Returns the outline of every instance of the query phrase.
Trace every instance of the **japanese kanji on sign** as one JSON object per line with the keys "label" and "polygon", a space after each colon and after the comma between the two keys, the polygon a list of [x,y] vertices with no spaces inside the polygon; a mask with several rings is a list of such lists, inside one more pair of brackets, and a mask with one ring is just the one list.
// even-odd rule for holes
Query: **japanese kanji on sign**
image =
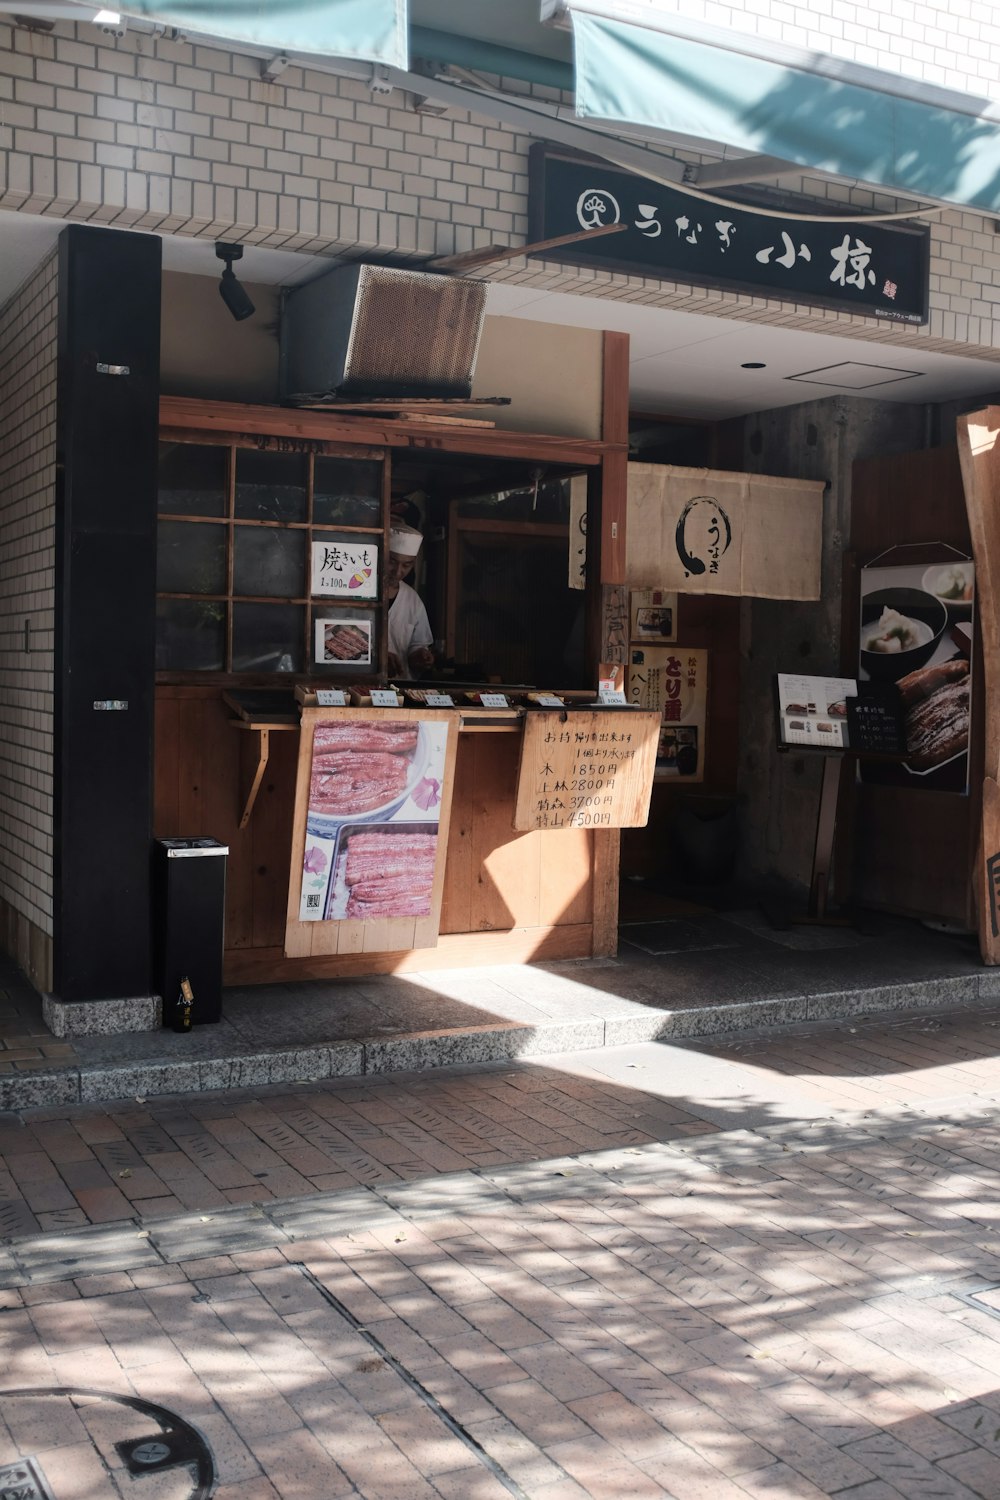
{"label": "japanese kanji on sign", "polygon": [[378,545],[368,542],[354,544],[332,539],[313,541],[311,560],[311,591],[314,596],[341,596],[347,599],[374,599],[378,597]]}
{"label": "japanese kanji on sign", "polygon": [[631,703],[658,711],[661,721],[656,761],[656,778],[667,780],[677,777],[695,783],[704,779],[705,735],[707,701],[708,651],[679,646],[663,647],[633,646],[630,652],[628,698]]}
{"label": "japanese kanji on sign", "polygon": [[608,710],[591,712],[531,714],[525,722],[518,778],[514,826],[516,830],[575,828],[609,829],[644,825],[647,821],[659,732],[659,716],[654,713]]}
{"label": "japanese kanji on sign", "polygon": [[816,219],[802,220],[803,201],[787,220],[773,214],[780,197],[767,200],[767,215],[753,208],[723,208],[656,182],[538,145],[532,149],[529,197],[529,237],[539,241],[579,231],[621,225],[623,233],[545,250],[545,258],[634,272],[699,284],[762,292],[770,297],[833,306],[896,321],[923,323],[928,318],[929,232],[925,226],[889,226],[863,221],[822,223],[825,204],[816,204]]}

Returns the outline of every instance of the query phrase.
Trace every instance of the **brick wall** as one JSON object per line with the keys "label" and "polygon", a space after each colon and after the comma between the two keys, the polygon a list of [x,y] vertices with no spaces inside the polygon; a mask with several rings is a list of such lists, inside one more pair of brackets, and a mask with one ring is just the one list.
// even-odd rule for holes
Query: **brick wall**
{"label": "brick wall", "polygon": [[51,984],[54,574],[56,411],[57,258],[52,253],[0,312],[0,942],[13,954],[40,990]]}
{"label": "brick wall", "polygon": [[645,12],[662,17],[680,17],[685,23],[700,22],[843,59],[980,97],[995,98],[1000,74],[1000,14],[992,0],[796,0],[680,0],[629,0],[625,9],[631,19]]}
{"label": "brick wall", "polygon": [[[484,118],[449,110],[443,117],[416,111],[414,98],[397,91],[384,100],[360,81],[293,67],[272,84],[261,81],[259,61],[235,53],[129,32],[123,39],[95,41],[92,29],[60,25],[47,35],[0,22],[0,207],[171,234],[221,238],[326,255],[361,249],[415,255],[522,242],[527,235],[528,138]],[[1000,243],[985,216],[952,208],[932,218],[931,316],[925,327],[893,325],[835,310],[540,262],[515,261],[490,272],[497,279],[602,298],[627,300],[733,318],[990,359],[1000,345]],[[779,184],[862,211],[896,209],[891,197],[820,180],[791,178]],[[716,24],[722,11],[758,15],[749,5],[713,7],[704,0],[683,0]],[[776,14],[812,10],[760,0]],[[899,14],[909,0],[891,0]],[[835,0],[838,14],[853,7]]]}

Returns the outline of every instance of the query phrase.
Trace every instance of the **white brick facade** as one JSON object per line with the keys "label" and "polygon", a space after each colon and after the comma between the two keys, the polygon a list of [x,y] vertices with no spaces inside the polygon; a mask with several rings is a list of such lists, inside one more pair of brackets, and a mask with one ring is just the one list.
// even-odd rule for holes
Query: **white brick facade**
{"label": "white brick facade", "polygon": [[54,552],[56,447],[57,256],[54,252],[0,312],[0,924],[5,929],[6,945],[41,988],[49,986],[47,941],[52,934],[53,852],[52,825],[54,633]]}
{"label": "white brick facade", "polygon": [[[86,29],[61,26],[48,35],[0,23],[0,207],[171,234],[232,239],[315,254],[365,250],[413,255],[523,242],[527,235],[528,137],[483,118],[449,111],[444,117],[418,112],[410,95],[373,96],[364,82],[291,67],[274,84],[261,81],[259,61],[230,52],[134,34],[98,45]],[[495,278],[556,290],[685,309],[689,311],[993,359],[1000,348],[1000,243],[990,218],[952,208],[932,217],[931,316],[926,328],[888,324],[845,312],[540,262],[515,261],[492,272]],[[864,210],[893,210],[893,199],[820,181],[785,179],[781,185]],[[759,16],[750,8],[689,3],[715,25],[725,15]],[[771,12],[810,14],[805,8],[768,1]],[[909,0],[891,0],[894,14]],[[889,15],[888,1],[872,15]]]}
{"label": "white brick facade", "polygon": [[[629,0],[628,13],[633,18],[647,10],[651,20],[676,18],[688,24],[701,23],[757,38],[764,42],[778,42],[976,96],[996,99],[1000,72],[1000,12],[992,0],[728,0]],[[607,12],[614,10],[614,0],[607,0]]]}

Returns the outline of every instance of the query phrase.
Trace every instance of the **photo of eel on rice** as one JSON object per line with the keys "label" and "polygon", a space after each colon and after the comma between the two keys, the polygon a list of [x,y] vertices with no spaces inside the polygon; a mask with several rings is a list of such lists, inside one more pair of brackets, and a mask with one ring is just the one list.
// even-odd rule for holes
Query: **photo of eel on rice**
{"label": "photo of eel on rice", "polygon": [[959,658],[917,670],[902,678],[897,684],[906,715],[906,730],[909,766],[913,771],[925,772],[940,766],[967,750],[970,724],[970,678],[968,660]]}

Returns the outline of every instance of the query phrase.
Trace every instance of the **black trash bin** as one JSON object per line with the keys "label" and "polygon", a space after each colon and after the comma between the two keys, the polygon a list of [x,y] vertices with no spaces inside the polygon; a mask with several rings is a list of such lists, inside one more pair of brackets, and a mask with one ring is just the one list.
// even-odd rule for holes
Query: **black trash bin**
{"label": "black trash bin", "polygon": [[154,854],[154,880],[155,984],[162,999],[164,1025],[172,1028],[183,979],[188,978],[193,993],[191,1024],[215,1023],[221,1019],[226,877],[228,847],[211,838],[156,839]]}

